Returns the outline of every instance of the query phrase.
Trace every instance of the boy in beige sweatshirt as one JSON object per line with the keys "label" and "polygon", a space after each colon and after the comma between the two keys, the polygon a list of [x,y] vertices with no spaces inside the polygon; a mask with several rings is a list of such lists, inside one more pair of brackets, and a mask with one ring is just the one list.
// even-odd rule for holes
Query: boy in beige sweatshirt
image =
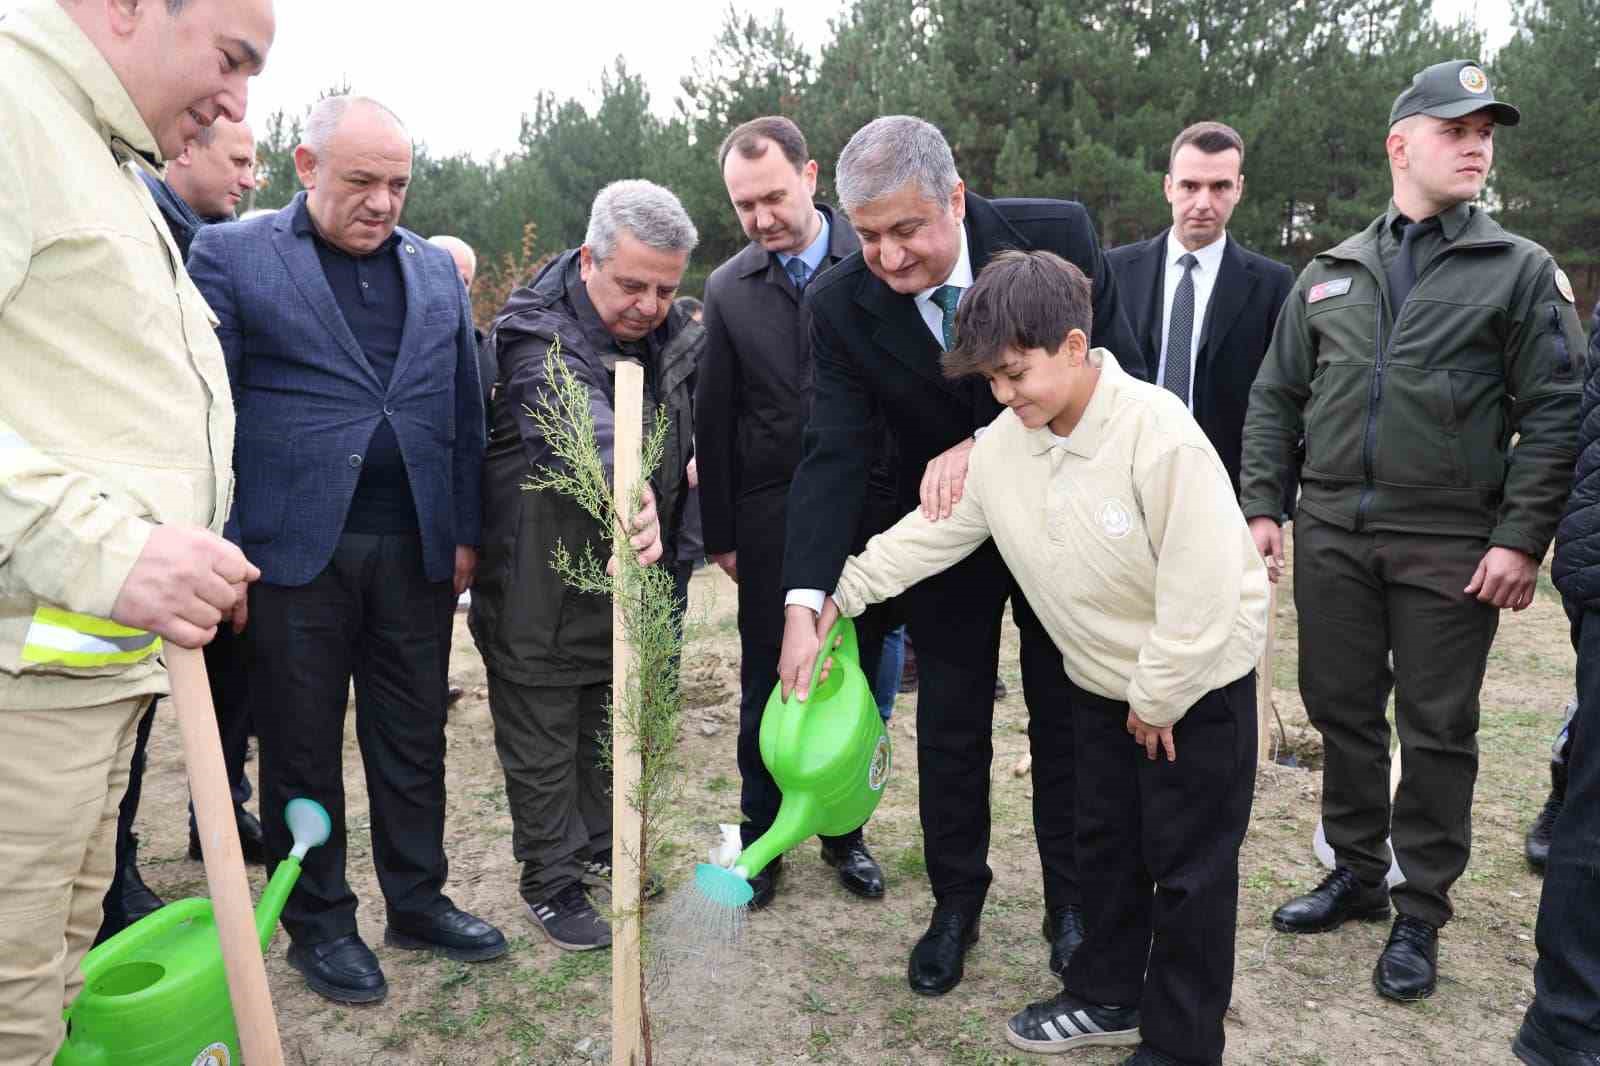
{"label": "boy in beige sweatshirt", "polygon": [[[1064,657],[1077,740],[1078,850],[1087,935],[1064,975],[1061,995],[1023,1008],[1008,1024],[1007,1039],[1021,1049],[1050,1053],[1089,1045],[1140,1045],[1125,1064],[1220,1063],[1233,973],[1240,849],[1251,807],[1256,751],[1253,667],[1264,640],[1269,585],[1221,461],[1178,397],[1125,374],[1109,351],[1089,349],[1091,285],[1078,268],[1046,252],[1007,252],[993,259],[959,305],[956,346],[943,359],[947,376],[983,373],[1005,410],[973,449],[965,493],[948,518],[933,523],[914,511],[848,561],[817,626],[822,635],[841,613],[851,616],[960,561],[991,536]],[[784,674],[786,686],[810,675],[809,664],[795,661]]]}

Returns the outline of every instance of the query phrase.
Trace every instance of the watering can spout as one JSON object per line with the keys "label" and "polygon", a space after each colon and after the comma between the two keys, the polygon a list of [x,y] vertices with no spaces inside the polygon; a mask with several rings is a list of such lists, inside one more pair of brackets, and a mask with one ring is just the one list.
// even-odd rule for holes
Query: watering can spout
{"label": "watering can spout", "polygon": [[331,818],[320,804],[305,798],[296,798],[288,802],[285,811],[286,821],[295,842],[290,855],[277,866],[256,908],[255,919],[256,929],[263,953],[267,951],[284,906],[298,879],[303,856],[312,848],[326,842],[331,834]]}

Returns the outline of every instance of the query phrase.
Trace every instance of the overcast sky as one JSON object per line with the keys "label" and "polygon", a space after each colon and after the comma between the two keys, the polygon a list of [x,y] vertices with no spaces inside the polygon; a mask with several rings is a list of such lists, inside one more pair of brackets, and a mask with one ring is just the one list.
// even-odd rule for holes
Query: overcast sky
{"label": "overcast sky", "polygon": [[[393,6],[341,0],[276,0],[277,34],[266,72],[252,82],[248,117],[258,125],[279,107],[297,113],[327,87],[347,80],[355,91],[381,99],[404,119],[414,136],[436,154],[471,153],[479,157],[515,150],[520,118],[541,89],[592,103],[598,95],[600,73],[619,53],[645,79],[658,114],[670,114],[680,79],[709,48],[728,6],[721,0],[685,0],[675,5],[652,0],[507,3],[502,0],[449,0],[439,3]],[[738,9],[764,19],[781,9],[798,40],[815,52],[829,36],[828,21],[841,15],[847,0],[739,0]],[[1440,19],[1473,18],[1488,31],[1491,48],[1509,37],[1509,0],[1434,0]]]}

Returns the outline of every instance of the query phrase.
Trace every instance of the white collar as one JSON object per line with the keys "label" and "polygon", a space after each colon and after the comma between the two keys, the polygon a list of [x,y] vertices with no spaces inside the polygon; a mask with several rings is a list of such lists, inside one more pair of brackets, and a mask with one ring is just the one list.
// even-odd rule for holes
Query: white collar
{"label": "white collar", "polygon": [[1177,269],[1181,271],[1178,261],[1184,254],[1194,254],[1199,266],[1209,277],[1216,277],[1227,241],[1226,231],[1214,241],[1209,244],[1191,252],[1180,243],[1173,230],[1169,229],[1166,241],[1166,264],[1169,270]]}
{"label": "white collar", "polygon": [[952,285],[964,290],[973,286],[974,280],[969,253],[967,236],[964,221],[959,225],[960,237],[960,249],[958,257],[949,275],[943,282],[929,287],[917,293],[916,300],[930,301],[934,292],[945,285]]}

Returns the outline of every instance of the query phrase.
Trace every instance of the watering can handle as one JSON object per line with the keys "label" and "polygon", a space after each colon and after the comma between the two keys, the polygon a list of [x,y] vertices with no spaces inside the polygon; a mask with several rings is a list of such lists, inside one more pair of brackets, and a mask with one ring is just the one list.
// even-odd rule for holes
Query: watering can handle
{"label": "watering can handle", "polygon": [[[824,666],[833,656],[842,656],[859,663],[859,651],[854,624],[851,619],[841,616],[833,624],[819,646],[818,653],[811,672],[808,701],[817,695]],[[835,640],[841,636],[844,638],[837,649],[833,647]]]}

